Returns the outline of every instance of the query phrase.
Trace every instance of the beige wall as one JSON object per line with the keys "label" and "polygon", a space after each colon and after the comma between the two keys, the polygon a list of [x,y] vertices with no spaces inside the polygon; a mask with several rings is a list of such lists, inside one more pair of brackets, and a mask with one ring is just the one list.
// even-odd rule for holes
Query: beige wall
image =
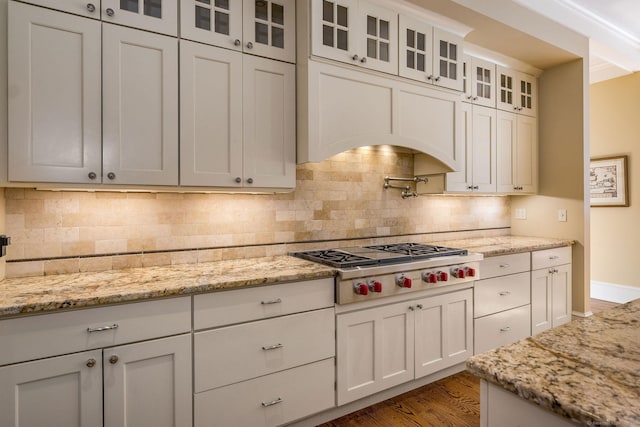
{"label": "beige wall", "polygon": [[[585,117],[585,109],[588,104],[588,83],[582,59],[544,71],[539,81],[539,195],[528,197],[512,197],[512,209],[525,208],[527,212],[527,220],[512,219],[512,230],[514,234],[553,237],[574,239],[572,274],[573,284],[572,288],[573,310],[582,313],[589,312],[589,235],[588,230],[589,216],[584,204],[586,188],[586,168],[588,148],[588,123]],[[557,221],[558,209],[567,209],[567,222]]]}
{"label": "beige wall", "polygon": [[605,157],[617,155],[628,155],[630,203],[630,207],[601,207],[591,209],[591,229],[592,247],[591,280],[628,286],[640,287],[637,266],[637,255],[640,251],[640,229],[638,220],[640,216],[640,144],[640,72],[631,75],[591,85],[591,157]]}
{"label": "beige wall", "polygon": [[[272,195],[148,193],[56,192],[6,188],[6,210],[7,232],[14,238],[9,250],[8,276],[33,275],[211,260],[228,257],[282,254],[296,249],[298,243],[312,241],[314,246],[323,245],[323,241],[402,235],[411,240],[437,240],[449,237],[446,232],[495,229],[508,233],[510,222],[510,199],[506,197],[467,197],[425,196],[403,200],[398,189],[382,189],[384,176],[413,176],[413,158],[411,154],[386,150],[360,149],[338,155],[326,161],[298,166],[296,192]],[[255,244],[246,253],[235,248]],[[85,255],[107,255],[102,257],[77,258]],[[169,254],[173,250],[186,250]]]}

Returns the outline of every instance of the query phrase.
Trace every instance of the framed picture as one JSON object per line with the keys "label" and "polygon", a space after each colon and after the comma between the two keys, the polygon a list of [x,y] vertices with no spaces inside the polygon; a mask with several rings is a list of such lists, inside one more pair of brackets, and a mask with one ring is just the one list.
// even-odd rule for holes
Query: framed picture
{"label": "framed picture", "polygon": [[590,205],[593,207],[625,207],[629,206],[629,200],[627,164],[627,155],[621,156],[602,158],[595,158],[590,160]]}

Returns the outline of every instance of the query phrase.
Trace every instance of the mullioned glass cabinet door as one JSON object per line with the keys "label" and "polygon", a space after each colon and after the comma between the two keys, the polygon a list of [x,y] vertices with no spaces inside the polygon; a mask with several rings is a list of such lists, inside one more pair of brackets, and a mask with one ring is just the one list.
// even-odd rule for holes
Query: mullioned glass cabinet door
{"label": "mullioned glass cabinet door", "polygon": [[177,36],[177,27],[178,5],[177,0],[102,0],[101,13],[101,19],[106,22],[109,22],[146,30],[172,36]]}
{"label": "mullioned glass cabinet door", "polygon": [[296,41],[295,34],[296,28],[295,15],[295,0],[244,0],[243,22],[243,52],[287,62],[295,63],[296,49]]}

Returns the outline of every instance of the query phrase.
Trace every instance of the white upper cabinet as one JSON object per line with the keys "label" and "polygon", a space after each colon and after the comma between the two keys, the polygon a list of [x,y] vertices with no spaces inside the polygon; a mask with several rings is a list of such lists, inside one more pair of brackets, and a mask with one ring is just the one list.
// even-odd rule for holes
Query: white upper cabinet
{"label": "white upper cabinet", "polygon": [[177,155],[178,151],[177,68],[178,39],[162,35],[92,20],[69,14],[9,1],[9,86],[13,89],[9,99],[9,180],[27,182],[134,184],[139,185],[178,185]]}
{"label": "white upper cabinet", "polygon": [[182,0],[181,5],[181,37],[191,40],[288,62],[295,63],[296,50],[295,45],[295,0]]}
{"label": "white upper cabinet", "polygon": [[357,1],[333,0],[312,1],[312,54],[388,73],[397,74],[398,67],[397,12],[387,9],[363,0]]}
{"label": "white upper cabinet", "polygon": [[401,76],[444,87],[462,91],[463,85],[462,38],[424,22],[400,14],[399,20],[400,54],[400,65],[399,72]]}
{"label": "white upper cabinet", "polygon": [[478,58],[465,55],[463,76],[464,74],[464,91],[465,95],[463,101],[494,108],[496,107],[496,64]]}
{"label": "white upper cabinet", "polygon": [[103,21],[137,28],[173,36],[177,36],[177,26],[178,0],[101,0],[102,5],[101,16]]}
{"label": "white upper cabinet", "polygon": [[538,162],[537,123],[537,118],[499,111],[497,117],[498,124],[497,131],[497,191],[509,193],[536,193],[537,189]]}
{"label": "white upper cabinet", "polygon": [[178,163],[176,157],[178,150],[178,71],[177,67],[178,55],[177,39],[109,24],[103,24],[103,182],[111,184],[172,185],[178,184]]}
{"label": "white upper cabinet", "polygon": [[537,116],[537,78],[527,74],[503,67],[497,65],[497,81],[496,92],[497,108],[503,110],[535,117]]}
{"label": "white upper cabinet", "polygon": [[196,186],[295,188],[295,121],[290,118],[295,117],[295,65],[247,55],[221,48],[185,41],[181,43],[181,108],[180,185]]}
{"label": "white upper cabinet", "polygon": [[9,69],[8,80],[10,88],[8,126],[9,154],[8,173],[10,181],[57,182],[92,182],[91,177],[99,182],[101,167],[101,26],[100,22],[15,2],[8,2]]}

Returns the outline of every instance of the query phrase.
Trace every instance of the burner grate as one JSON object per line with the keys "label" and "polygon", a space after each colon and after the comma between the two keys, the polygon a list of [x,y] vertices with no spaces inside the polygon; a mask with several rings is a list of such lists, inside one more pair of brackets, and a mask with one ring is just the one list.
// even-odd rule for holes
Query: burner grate
{"label": "burner grate", "polygon": [[421,259],[446,256],[459,255],[467,255],[469,251],[462,249],[450,248],[442,246],[421,244],[417,243],[400,243],[396,244],[390,244],[366,246],[364,248],[378,250],[386,252],[407,255],[415,259]]}
{"label": "burner grate", "polygon": [[377,260],[366,257],[348,253],[339,250],[331,249],[326,250],[319,250],[293,253],[292,255],[312,261],[321,263],[338,268],[343,268],[361,266],[372,265],[377,264]]}

